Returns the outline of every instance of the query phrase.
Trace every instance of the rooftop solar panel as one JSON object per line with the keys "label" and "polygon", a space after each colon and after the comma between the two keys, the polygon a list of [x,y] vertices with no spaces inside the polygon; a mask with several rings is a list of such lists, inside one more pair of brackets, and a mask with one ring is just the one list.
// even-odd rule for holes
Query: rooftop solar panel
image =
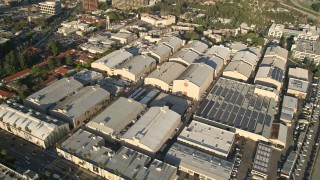
{"label": "rooftop solar panel", "polygon": [[196,115],[201,115],[203,113],[204,109],[207,105],[209,102],[209,100],[208,99],[204,99],[202,103],[200,104],[199,108],[196,113]]}
{"label": "rooftop solar panel", "polygon": [[237,105],[241,106],[243,102],[244,98],[244,96],[240,94],[237,99],[236,102]]}
{"label": "rooftop solar panel", "polygon": [[214,103],[213,101],[210,101],[202,113],[203,116],[207,117],[208,114],[212,107]]}
{"label": "rooftop solar panel", "polygon": [[255,119],[251,119],[248,126],[248,131],[250,132],[254,132],[256,123],[258,121]]}

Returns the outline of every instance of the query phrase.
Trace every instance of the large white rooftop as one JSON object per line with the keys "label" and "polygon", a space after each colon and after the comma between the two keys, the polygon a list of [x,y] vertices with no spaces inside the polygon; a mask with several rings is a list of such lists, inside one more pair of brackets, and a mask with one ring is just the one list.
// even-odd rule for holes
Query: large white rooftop
{"label": "large white rooftop", "polygon": [[147,147],[151,150],[156,151],[160,148],[165,137],[167,137],[168,133],[172,133],[169,131],[180,122],[181,116],[175,112],[171,110],[166,106],[164,107],[151,107],[133,126],[123,135],[122,139],[128,139],[133,140],[135,139],[139,141],[139,143]]}
{"label": "large white rooftop", "polygon": [[[1,104],[0,107],[0,117],[2,117],[2,122],[10,124],[10,126],[13,126],[17,128],[21,128],[22,131],[31,135],[39,139],[45,140],[52,133],[60,126],[67,123],[53,118],[50,116],[32,110],[22,105],[12,104],[10,106],[6,104]],[[26,128],[30,130],[32,131],[27,131]]]}
{"label": "large white rooftop", "polygon": [[152,64],[156,64],[156,60],[148,56],[142,55],[138,55],[131,59],[132,60],[127,61],[118,67],[118,69],[124,69],[133,74],[136,75],[140,74],[146,67],[150,67],[149,69],[151,68]]}
{"label": "large white rooftop", "polygon": [[190,50],[186,50],[184,49],[177,52],[177,53],[170,57],[169,61],[172,61],[181,63],[187,66],[194,62],[199,56],[196,52]]}
{"label": "large white rooftop", "polygon": [[289,68],[288,76],[307,81],[309,80],[309,76],[308,71],[307,69],[303,69],[298,67],[294,68]]}
{"label": "large white rooftop", "polygon": [[192,121],[189,126],[184,128],[180,135],[178,137],[178,141],[184,142],[188,144],[192,144],[194,146],[198,147],[203,150],[207,151],[211,151],[220,155],[228,156],[229,153],[232,147],[235,136],[236,135],[232,132],[226,131],[222,129],[211,126],[200,122],[194,121]]}
{"label": "large white rooftop", "polygon": [[109,135],[115,135],[117,134],[130,123],[144,110],[145,106],[142,104],[136,101],[122,97],[121,97],[113,103],[86,125],[88,127],[92,129],[103,133]]}
{"label": "large white rooftop", "polygon": [[[205,81],[213,72],[215,70],[209,66],[205,64],[201,63],[194,63],[187,67],[187,69],[175,80],[187,80],[199,86],[202,86]],[[212,77],[213,79],[213,76]]]}
{"label": "large white rooftop", "polygon": [[214,45],[216,46],[213,46],[209,49],[208,50],[205,54],[209,56],[212,55],[216,56],[224,60],[225,61],[230,58],[231,52],[231,50],[227,47],[221,46],[223,45],[218,46]]}
{"label": "large white rooftop", "polygon": [[164,62],[159,68],[155,70],[145,78],[154,78],[164,82],[167,84],[172,84],[173,80],[175,80],[186,68],[186,67],[178,63],[174,62]]}
{"label": "large white rooftop", "polygon": [[118,66],[129,59],[130,59],[134,56],[132,54],[124,50],[117,50],[99,59],[92,63],[94,64],[103,65],[110,68],[117,68],[117,66]]}
{"label": "large white rooftop", "polygon": [[196,40],[189,42],[188,44],[183,47],[183,49],[186,49],[191,50],[199,54],[200,55],[205,52],[208,48],[208,45],[200,41]]}

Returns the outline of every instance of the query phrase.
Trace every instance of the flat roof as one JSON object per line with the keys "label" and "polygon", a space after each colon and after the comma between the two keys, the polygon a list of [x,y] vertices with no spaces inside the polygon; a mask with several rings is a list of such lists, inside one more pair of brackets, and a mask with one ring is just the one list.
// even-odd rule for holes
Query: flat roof
{"label": "flat roof", "polygon": [[72,76],[76,79],[84,81],[91,81],[96,80],[102,77],[102,74],[98,72],[86,69],[84,70],[83,70],[79,72]]}
{"label": "flat roof", "polygon": [[307,53],[311,54],[320,55],[320,42],[319,40],[317,41],[302,40],[298,40],[296,44],[296,48],[294,50]]}
{"label": "flat roof", "polygon": [[122,174],[122,178],[129,179],[133,178],[131,177],[136,177],[139,172],[151,161],[150,157],[138,152],[128,148],[122,146],[118,152],[117,150],[117,152],[108,163],[106,167],[107,171],[113,172],[117,171]]}
{"label": "flat roof", "polygon": [[155,106],[160,107],[167,106],[173,111],[181,115],[184,115],[185,112],[191,103],[192,102],[184,98],[171,94],[161,93],[152,101],[150,105],[151,107]]}
{"label": "flat roof", "polygon": [[288,89],[294,90],[302,92],[307,93],[308,88],[309,84],[309,83],[310,82],[301,80],[294,78],[289,78],[288,87]]}
{"label": "flat roof", "polygon": [[[18,129],[20,127],[23,132],[30,134],[35,137],[39,139],[44,140],[52,133],[55,133],[56,128],[65,124],[67,124],[65,122],[57,120],[52,117],[42,113],[38,112],[19,104],[11,103],[13,104],[1,104],[0,107],[0,117],[3,117],[2,122],[4,123],[8,123],[11,125],[9,126],[14,126]],[[27,128],[31,130],[31,132],[26,131],[25,128]]]}
{"label": "flat roof", "polygon": [[115,68],[120,65],[120,64],[133,57],[134,56],[130,53],[124,50],[117,50],[113,52],[93,62],[95,64],[101,64],[106,66],[110,68]]}
{"label": "flat roof", "polygon": [[290,77],[294,77],[294,78],[308,81],[309,79],[309,74],[307,69],[303,69],[298,67],[294,68],[289,68],[288,76]]}
{"label": "flat roof", "polygon": [[131,139],[129,140],[137,139],[141,145],[142,144],[152,150],[157,152],[157,149],[161,144],[172,128],[181,120],[181,116],[167,107],[164,107],[152,107],[133,125],[122,137],[122,139]]}
{"label": "flat roof", "polygon": [[64,78],[58,81],[57,81],[50,85],[27,97],[26,100],[29,101],[37,103],[42,108],[48,109],[49,108],[56,103],[62,100],[69,95],[72,94],[83,87],[83,84],[73,78]]}
{"label": "flat roof", "polygon": [[[193,83],[198,86],[202,86],[206,79],[212,74],[213,74],[213,68],[203,63],[194,63],[190,65],[187,68],[176,80],[187,80]],[[213,79],[213,76],[212,77]]]}
{"label": "flat roof", "polygon": [[[204,147],[223,154],[228,155],[231,149],[235,137],[235,133],[211,126],[200,122],[194,121],[192,121],[189,126],[184,128],[180,135],[178,137],[178,141],[187,142],[189,141],[190,143],[194,144],[201,149]],[[207,149],[202,149],[205,150]]]}
{"label": "flat roof", "polygon": [[159,68],[155,70],[145,78],[153,78],[158,79],[168,84],[171,84],[182,72],[186,70],[186,67],[178,63],[172,62],[165,62]]}
{"label": "flat roof", "polygon": [[184,49],[188,49],[194,51],[194,52],[202,54],[203,53],[208,49],[208,45],[202,42],[197,40],[192,40],[194,41],[191,41],[186,45],[182,48]]}
{"label": "flat roof", "polygon": [[112,33],[111,38],[115,37],[119,38],[123,38],[126,39],[134,35],[133,33],[123,32],[119,32],[115,34],[113,34]]}
{"label": "flat roof", "polygon": [[257,86],[221,77],[219,79],[208,95],[200,105],[194,116],[195,119],[211,125],[215,125],[217,124],[240,129],[260,135],[266,138],[270,138],[271,126],[276,112],[277,102],[272,98],[254,93],[255,87]]}
{"label": "flat roof", "polygon": [[217,156],[205,153],[205,152],[177,143],[174,143],[165,156],[165,161],[178,167],[183,167],[191,170],[199,174],[202,174],[208,177],[213,178],[217,180],[227,180],[230,178],[231,172],[233,168],[233,162],[225,160]]}
{"label": "flat roof", "polygon": [[180,62],[181,59],[182,62],[180,63],[183,63],[187,66],[195,61],[199,56],[200,55],[195,52],[190,50],[183,49],[179,51],[172,56],[170,57],[169,61],[174,61],[178,60]]}
{"label": "flat roof", "polygon": [[259,142],[258,145],[253,163],[252,170],[256,171],[263,174],[267,175],[269,170],[269,165],[272,153],[272,147],[261,142]]}
{"label": "flat roof", "polygon": [[135,119],[145,108],[145,106],[139,102],[129,99],[122,97],[118,99],[113,103],[109,106],[86,125],[88,127],[94,130],[95,130],[108,134],[116,135],[117,134]]}
{"label": "flat roof", "polygon": [[82,129],[77,130],[74,134],[61,144],[61,147],[58,148],[62,150],[72,154],[76,156],[81,159],[83,159],[97,166],[99,166],[99,164],[107,164],[110,160],[113,154],[113,151],[103,146],[105,143],[104,139],[101,137],[93,134],[89,132]]}
{"label": "flat roof", "polygon": [[221,45],[219,46],[215,45],[210,48],[209,48],[205,54],[205,55],[209,56],[212,55],[216,56],[224,60],[225,62],[225,60],[230,58],[231,52],[230,48],[226,47],[225,47]]}
{"label": "flat roof", "polygon": [[298,107],[298,100],[297,98],[285,95],[284,94],[282,107],[284,107],[292,109],[296,111]]}
{"label": "flat roof", "polygon": [[298,156],[298,153],[292,150],[291,150],[288,156],[283,165],[283,169],[282,167],[281,172],[282,173],[289,175],[291,174],[293,169]]}
{"label": "flat roof", "polygon": [[268,47],[264,55],[266,57],[273,56],[277,56],[282,58],[285,59],[286,62],[288,55],[288,50],[285,49],[279,46],[273,47],[275,46],[270,46],[272,47]]}
{"label": "flat roof", "polygon": [[137,55],[130,60],[125,62],[116,69],[124,69],[131,73],[135,75],[137,75],[142,72],[146,67],[150,67],[152,64],[156,64],[156,60],[148,56],[142,55]]}
{"label": "flat roof", "polygon": [[176,176],[176,174],[177,168],[171,165],[161,161],[154,159],[150,166],[148,168],[144,167],[141,169],[135,178],[137,179],[146,180],[168,180],[171,178]]}

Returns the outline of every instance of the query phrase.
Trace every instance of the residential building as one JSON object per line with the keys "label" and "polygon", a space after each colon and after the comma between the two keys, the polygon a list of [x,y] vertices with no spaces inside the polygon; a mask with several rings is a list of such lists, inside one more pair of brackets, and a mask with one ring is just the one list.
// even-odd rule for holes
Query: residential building
{"label": "residential building", "polygon": [[232,150],[235,137],[235,133],[218,128],[196,121],[192,121],[188,126],[187,128],[186,126],[178,137],[178,141],[182,144],[186,144],[192,147],[195,147],[204,151],[206,151],[227,158],[231,150]]}
{"label": "residential building", "polygon": [[183,47],[183,49],[190,50],[195,52],[199,55],[202,55],[206,50],[207,52],[208,46],[208,45],[202,42],[197,40],[192,40],[194,41],[191,41]]}
{"label": "residential building", "polygon": [[50,110],[50,114],[55,117],[63,120],[69,123],[71,127],[77,128],[81,125],[86,121],[87,121],[96,113],[101,109],[105,107],[109,103],[107,103],[110,98],[110,93],[103,89],[98,86],[87,86],[82,89],[78,92],[63,101]]}
{"label": "residential building", "polygon": [[180,63],[181,64],[187,67],[188,66],[193,63],[194,63],[194,62],[199,56],[196,52],[189,50],[185,50],[183,49],[179,51],[169,58],[169,61],[174,62]]}
{"label": "residential building", "polygon": [[173,81],[186,70],[186,67],[178,63],[172,62],[165,62],[159,67],[151,73],[144,79],[144,83],[147,84],[152,85],[161,89],[165,91],[169,91],[172,90]]}
{"label": "residential building", "polygon": [[287,94],[292,95],[300,99],[306,99],[308,93],[309,83],[310,82],[294,78],[289,78],[288,86],[287,90]]}
{"label": "residential building", "polygon": [[14,94],[0,89],[0,99],[6,100],[7,99],[13,96]]}
{"label": "residential building", "polygon": [[255,140],[263,140],[268,142],[270,137],[272,124],[274,117],[277,113],[277,107],[278,105],[276,100],[262,94],[256,94],[255,91],[256,86],[233,80],[228,79],[221,77],[216,83],[207,96],[200,105],[194,116],[194,119],[207,124],[230,131],[245,137]]}
{"label": "residential building", "polygon": [[213,76],[214,70],[209,66],[205,64],[201,63],[196,63],[192,64],[181,74],[173,81],[172,92],[172,93],[189,97],[196,100],[199,100],[204,93],[213,81]]}
{"label": "residential building", "polygon": [[130,124],[136,122],[138,118],[145,109],[144,105],[136,101],[122,97],[121,97],[113,103],[89,122],[86,126],[89,131],[100,136],[104,138],[110,142],[114,142],[121,137],[121,132]]}
{"label": "residential building", "polygon": [[124,50],[117,50],[95,61],[91,64],[91,67],[100,71],[105,72],[110,76],[114,75],[114,69],[118,68],[119,66],[130,59],[132,59],[134,55]]}
{"label": "residential building", "polygon": [[93,85],[97,83],[97,81],[103,79],[103,75],[101,73],[94,71],[86,69],[84,70],[83,70],[79,72],[72,76],[74,77],[74,78],[85,85]]}
{"label": "residential building", "polygon": [[284,95],[283,100],[281,113],[280,120],[288,126],[291,126],[293,118],[297,111],[298,105],[298,100],[297,98]]}
{"label": "residential building", "polygon": [[83,84],[79,82],[73,78],[63,78],[42,89],[39,91],[27,97],[24,101],[25,105],[37,110],[38,111],[42,112],[46,112],[51,108],[66,98],[66,97],[71,95],[83,88]]}
{"label": "residential building", "polygon": [[210,180],[210,179],[229,180],[234,165],[233,162],[223,159],[221,157],[211,154],[209,154],[195,148],[186,146],[176,142],[172,146],[169,150],[164,159],[166,163],[172,164],[179,168],[178,175],[182,172],[189,174],[192,176]]}
{"label": "residential building", "polygon": [[268,36],[270,36],[276,38],[280,38],[283,36],[287,37],[294,36],[295,40],[299,40],[301,39],[306,40],[317,41],[319,37],[319,33],[318,32],[317,27],[313,26],[308,27],[304,27],[302,30],[286,29],[284,25],[280,24],[272,24],[270,28],[269,29]]}
{"label": "residential building", "polygon": [[83,0],[82,5],[83,5],[83,9],[86,11],[94,11],[98,10],[98,0]]}
{"label": "residential building", "polygon": [[121,76],[121,78],[134,82],[136,82],[141,79],[145,76],[147,75],[156,68],[156,60],[148,56],[143,55],[140,55],[136,56],[132,59],[128,61],[124,62],[124,63],[114,70],[114,75],[119,76]]}
{"label": "residential building", "polygon": [[50,1],[47,1],[39,3],[40,8],[40,12],[46,14],[52,15],[56,15],[60,13],[61,11],[61,2],[58,0],[54,0]]}
{"label": "residential building", "polygon": [[143,115],[121,138],[122,144],[128,147],[135,149],[140,152],[154,156],[157,151],[162,147],[167,140],[175,134],[175,130],[178,126],[181,120],[181,116],[175,112],[171,110],[166,106],[162,107],[152,107]]}
{"label": "residential building", "polygon": [[223,76],[226,77],[242,81],[247,81],[256,67],[258,60],[259,60],[257,56],[254,54],[248,51],[238,51],[234,56],[231,61],[226,67],[223,72]]}
{"label": "residential building", "polygon": [[159,16],[143,13],[139,15],[141,20],[150,24],[157,27],[158,26],[166,26],[171,25],[176,23],[176,17],[173,15]]}
{"label": "residential building", "polygon": [[227,47],[221,46],[223,45],[217,46],[216,45],[212,46],[210,49],[209,48],[205,54],[207,56],[212,57],[210,56],[215,56],[223,60],[224,64],[228,64],[227,63],[230,59],[231,54],[231,50]]}
{"label": "residential building", "polygon": [[155,46],[142,53],[143,54],[149,55],[151,57],[157,60],[158,64],[159,63],[166,61],[172,53],[171,52],[171,48],[165,45],[161,44],[156,46]]}
{"label": "residential building", "polygon": [[117,8],[120,9],[137,9],[137,8],[149,6],[149,0],[112,0],[112,6]]}
{"label": "residential building", "polygon": [[176,52],[184,45],[184,41],[179,38],[178,38],[174,36],[169,36],[171,37],[166,37],[160,40],[158,44],[162,44],[168,46],[170,49],[171,47],[171,52],[172,54]]}
{"label": "residential building", "polygon": [[113,34],[111,35],[111,39],[118,41],[122,44],[128,44],[137,39],[137,35],[132,33],[126,32],[119,32],[115,34]]}
{"label": "residential building", "polygon": [[317,64],[319,64],[320,60],[320,41],[300,40],[298,40],[292,47],[293,54],[293,58],[303,61],[303,60],[308,59]]}
{"label": "residential building", "polygon": [[2,79],[2,82],[5,83],[15,81],[26,77],[30,75],[32,71],[32,70],[28,68],[26,69],[25,69],[14,74]]}
{"label": "residential building", "polygon": [[61,26],[63,27],[58,28],[58,31],[56,32],[63,34],[65,36],[70,35],[68,34],[75,33],[77,31],[84,31],[88,29],[89,28],[89,24],[78,22],[80,21],[73,21],[69,22],[65,22],[61,23]]}
{"label": "residential building", "polygon": [[62,121],[60,121],[49,116],[32,110],[22,105],[19,105],[15,103],[10,103],[6,104],[0,104],[0,128],[4,130],[22,138],[45,149],[53,145],[61,138],[67,134],[70,130],[68,124]]}
{"label": "residential building", "polygon": [[253,164],[251,172],[253,175],[253,179],[267,179],[269,170],[269,165],[271,158],[272,153],[272,149],[271,146],[268,145],[263,142],[259,142],[256,152],[255,157],[253,161]]}

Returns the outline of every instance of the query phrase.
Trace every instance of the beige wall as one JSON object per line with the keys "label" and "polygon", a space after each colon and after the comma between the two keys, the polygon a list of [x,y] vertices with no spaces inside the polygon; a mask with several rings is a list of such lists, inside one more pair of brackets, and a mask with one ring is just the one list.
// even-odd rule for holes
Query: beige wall
{"label": "beige wall", "polygon": [[148,77],[144,79],[144,83],[147,84],[152,85],[158,87],[163,90],[165,91],[169,91],[171,88],[171,86],[165,82],[161,80],[154,78],[148,78]]}
{"label": "beige wall", "polygon": [[253,140],[256,141],[263,140],[261,141],[269,142],[269,139],[266,138],[260,135],[253,133],[243,130],[237,128],[235,133],[241,135],[239,136],[243,136],[245,137]]}
{"label": "beige wall", "polygon": [[274,88],[278,90],[281,90],[282,86],[282,83],[279,82],[275,80],[268,78],[255,78],[254,82],[261,85]]}
{"label": "beige wall", "polygon": [[247,81],[248,79],[249,78],[237,72],[233,71],[224,71],[223,74],[223,76],[228,77],[234,79],[242,80],[243,81]]}
{"label": "beige wall", "polygon": [[307,93],[296,91],[297,90],[288,89],[287,92],[287,94],[289,94],[293,95],[298,98],[301,99],[305,99],[307,95]]}
{"label": "beige wall", "polygon": [[113,69],[109,67],[108,67],[102,63],[98,62],[93,62],[91,65],[92,68],[95,69],[100,70],[98,71],[103,71],[107,72],[108,75],[111,76],[113,75]]}

